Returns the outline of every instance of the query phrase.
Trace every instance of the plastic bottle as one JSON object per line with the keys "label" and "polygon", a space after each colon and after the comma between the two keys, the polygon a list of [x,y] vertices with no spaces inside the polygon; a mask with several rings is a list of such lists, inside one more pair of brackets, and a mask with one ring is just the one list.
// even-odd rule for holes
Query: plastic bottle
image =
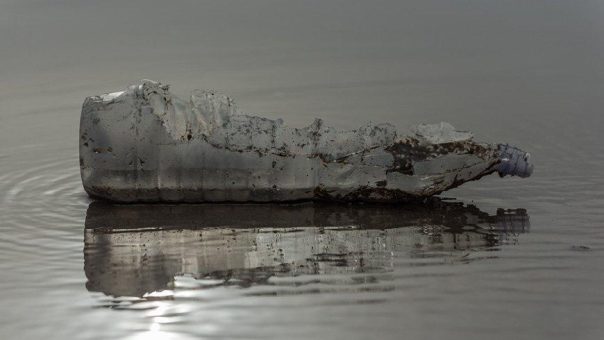
{"label": "plastic bottle", "polygon": [[475,142],[469,132],[456,131],[449,123],[416,126],[409,136],[400,136],[392,124],[368,124],[356,130],[340,131],[326,125],[319,118],[306,128],[289,128],[280,121],[240,113],[230,98],[207,91],[194,90],[187,102],[170,93],[168,86],[144,79],[141,84],[130,86],[124,91],[86,98],[82,109],[80,131],[80,163],[83,186],[90,196],[121,202],[254,202],[316,200],[398,202],[424,198],[490,174],[529,176],[533,169],[528,154],[514,147]]}

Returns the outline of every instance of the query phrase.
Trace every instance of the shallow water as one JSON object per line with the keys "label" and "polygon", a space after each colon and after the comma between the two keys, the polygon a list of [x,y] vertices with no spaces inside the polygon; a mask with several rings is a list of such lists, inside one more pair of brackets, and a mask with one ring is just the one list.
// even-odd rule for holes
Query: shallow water
{"label": "shallow water", "polygon": [[[118,3],[5,1],[0,4],[0,261],[0,337],[29,339],[170,338],[400,338],[601,339],[604,335],[604,232],[604,179],[601,175],[604,160],[600,134],[604,126],[603,7],[600,2],[457,2],[453,3],[381,1],[362,3],[332,1],[284,3],[270,1],[234,2]],[[316,115],[340,127],[356,127],[368,120],[393,122],[402,128],[416,123],[445,121],[477,133],[477,138],[516,144],[532,153],[537,167],[531,179],[489,177],[448,192],[430,205],[399,207],[296,205],[114,207],[90,201],[80,184],[77,150],[79,110],[84,96],[120,89],[142,77],[173,83],[178,94],[195,87],[211,87],[233,96],[243,110],[281,118],[295,127],[310,123]]]}

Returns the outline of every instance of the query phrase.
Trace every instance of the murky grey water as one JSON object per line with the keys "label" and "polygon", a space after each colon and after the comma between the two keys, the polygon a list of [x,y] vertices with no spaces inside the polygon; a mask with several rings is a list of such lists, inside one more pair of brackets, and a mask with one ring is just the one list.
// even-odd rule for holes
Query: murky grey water
{"label": "murky grey water", "polygon": [[[601,142],[604,101],[604,7],[601,2],[525,1],[488,2],[376,1],[368,2],[330,1],[286,2],[271,1],[171,2],[140,3],[4,1],[0,3],[0,306],[0,337],[5,338],[273,338],[396,338],[601,339],[604,335],[604,213],[604,154]],[[118,89],[143,77],[174,83],[177,93],[193,87],[211,87],[232,95],[242,109],[284,119],[292,125],[305,125],[318,115],[341,127],[355,127],[368,120],[390,121],[402,127],[421,122],[448,121],[492,141],[512,142],[532,152],[537,166],[533,177],[526,180],[491,177],[446,193],[452,200],[438,200],[423,206],[396,207],[299,205],[115,206],[91,202],[82,191],[77,162],[77,131],[80,106],[84,96]]]}

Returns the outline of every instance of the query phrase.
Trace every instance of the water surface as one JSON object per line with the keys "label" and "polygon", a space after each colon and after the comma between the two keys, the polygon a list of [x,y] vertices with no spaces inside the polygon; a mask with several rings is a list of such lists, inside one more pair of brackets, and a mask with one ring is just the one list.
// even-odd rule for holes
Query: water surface
{"label": "water surface", "polygon": [[[0,1],[0,286],[2,338],[98,339],[103,338],[388,338],[601,339],[604,335],[604,271],[604,194],[602,132],[604,100],[604,7],[600,1],[475,1],[453,2],[427,1],[282,1],[206,2]],[[390,121],[402,128],[421,122],[449,121],[457,127],[475,132],[478,139],[513,143],[532,152],[537,167],[533,177],[525,180],[492,176],[446,193],[443,198],[422,206],[393,207],[297,205],[113,206],[91,201],[83,192],[79,176],[77,146],[79,112],[84,96],[118,90],[145,77],[173,84],[176,92],[185,95],[192,87],[211,88],[232,95],[243,110],[285,120],[289,125],[304,126],[318,116],[339,127],[354,128],[368,121]]]}

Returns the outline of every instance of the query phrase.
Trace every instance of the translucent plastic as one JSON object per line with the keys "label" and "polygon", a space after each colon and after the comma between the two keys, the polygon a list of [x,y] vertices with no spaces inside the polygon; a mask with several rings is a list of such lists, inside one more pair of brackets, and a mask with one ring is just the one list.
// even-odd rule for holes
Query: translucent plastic
{"label": "translucent plastic", "polygon": [[80,131],[80,164],[84,188],[91,196],[124,202],[148,201],[184,202],[334,200],[345,201],[397,202],[427,197],[498,171],[502,175],[528,175],[532,169],[522,151],[514,148],[475,142],[470,133],[456,130],[448,123],[416,126],[408,136],[401,136],[391,124],[367,124],[355,130],[341,131],[328,126],[319,118],[306,128],[290,128],[281,121],[239,113],[232,99],[207,91],[194,90],[187,101],[170,94],[168,87],[152,81],[144,81],[123,91],[87,98],[83,104]]}

